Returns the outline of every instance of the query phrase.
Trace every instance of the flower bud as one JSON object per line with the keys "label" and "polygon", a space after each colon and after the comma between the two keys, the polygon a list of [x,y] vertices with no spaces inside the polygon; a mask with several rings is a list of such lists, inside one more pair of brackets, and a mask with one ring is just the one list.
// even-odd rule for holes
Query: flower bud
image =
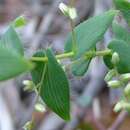
{"label": "flower bud", "polygon": [[32,130],[34,128],[34,124],[33,121],[29,121],[24,125],[23,129],[26,130]]}
{"label": "flower bud", "polygon": [[121,101],[117,103],[114,108],[114,111],[117,112],[121,111],[122,107],[122,105],[123,101]]}
{"label": "flower bud", "polygon": [[128,110],[129,112],[130,108],[130,103],[127,102],[122,100],[122,101],[119,102],[115,105],[114,110],[116,112],[118,112],[123,109],[126,110]]}
{"label": "flower bud", "polygon": [[112,78],[116,75],[116,71],[113,69],[109,71],[105,77],[104,81],[105,80],[107,82],[111,80],[112,80]]}
{"label": "flower bud", "polygon": [[59,8],[63,14],[73,20],[74,19],[77,17],[77,12],[75,8],[67,6],[66,4],[62,3],[60,3],[59,6]]}
{"label": "flower bud", "polygon": [[124,104],[123,102],[123,109],[130,111],[130,103],[125,102]]}
{"label": "flower bud", "polygon": [[20,27],[26,25],[27,21],[25,17],[26,16],[21,16],[17,18],[16,18],[14,22],[12,23],[14,27]]}
{"label": "flower bud", "polygon": [[109,87],[110,86],[112,88],[120,88],[121,86],[121,82],[117,80],[113,80],[115,81],[110,81],[107,83]]}
{"label": "flower bud", "polygon": [[126,82],[130,81],[130,73],[125,73],[127,74],[122,74],[120,77],[120,79],[124,82]]}
{"label": "flower bud", "polygon": [[120,60],[119,56],[117,52],[114,52],[112,56],[112,58],[111,62],[115,65],[117,65],[118,64]]}
{"label": "flower bud", "polygon": [[69,8],[66,4],[62,3],[60,3],[59,6],[59,8],[61,11],[65,16],[69,16]]}
{"label": "flower bud", "polygon": [[130,97],[130,83],[125,87],[124,92],[127,97]]}
{"label": "flower bud", "polygon": [[35,104],[35,110],[39,112],[45,112],[46,110],[43,104],[39,103]]}
{"label": "flower bud", "polygon": [[33,81],[28,80],[24,80],[23,82],[24,86],[25,84],[24,91],[33,91],[34,89],[34,85]]}
{"label": "flower bud", "polygon": [[71,20],[72,18],[72,20],[77,18],[77,12],[75,8],[69,8],[69,16]]}
{"label": "flower bud", "polygon": [[23,83],[25,85],[31,86],[33,83],[32,81],[28,80],[24,80]]}

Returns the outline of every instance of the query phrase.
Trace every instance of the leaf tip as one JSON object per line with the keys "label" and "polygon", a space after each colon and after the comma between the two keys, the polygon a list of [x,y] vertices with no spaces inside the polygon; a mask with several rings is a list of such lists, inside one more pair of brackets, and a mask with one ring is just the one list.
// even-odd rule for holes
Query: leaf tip
{"label": "leaf tip", "polygon": [[61,117],[66,121],[67,121],[67,122],[71,120],[71,118],[70,113],[67,114],[63,116],[65,117]]}

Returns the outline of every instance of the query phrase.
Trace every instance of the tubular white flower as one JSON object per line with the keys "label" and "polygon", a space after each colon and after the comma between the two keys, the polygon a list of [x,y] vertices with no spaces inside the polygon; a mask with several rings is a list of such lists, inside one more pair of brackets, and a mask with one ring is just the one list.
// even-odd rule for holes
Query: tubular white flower
{"label": "tubular white flower", "polygon": [[112,60],[111,60],[114,65],[117,65],[118,64],[120,60],[119,56],[117,52],[114,52],[112,56]]}
{"label": "tubular white flower", "polygon": [[23,85],[28,86],[32,86],[33,82],[29,80],[24,80],[23,83]]}
{"label": "tubular white flower", "polygon": [[130,81],[130,73],[125,73],[127,74],[122,74],[120,77],[122,81],[126,82]]}
{"label": "tubular white flower", "polygon": [[63,14],[73,20],[74,19],[77,17],[77,12],[75,8],[67,6],[66,4],[62,3],[60,3],[59,6],[59,8]]}
{"label": "tubular white flower", "polygon": [[130,97],[130,83],[127,83],[129,84],[125,87],[124,91],[125,95]]}
{"label": "tubular white flower", "polygon": [[124,102],[121,101],[117,103],[114,108],[114,111],[117,112],[121,111],[122,107],[122,103]]}
{"label": "tubular white flower", "polygon": [[42,104],[39,103],[35,104],[35,110],[39,112],[45,112],[46,110],[45,106]]}
{"label": "tubular white flower", "polygon": [[77,18],[77,12],[75,8],[69,8],[69,16],[72,20]]}
{"label": "tubular white flower", "polygon": [[62,3],[60,3],[59,6],[59,8],[61,11],[65,16],[69,16],[69,8],[66,4]]}
{"label": "tubular white flower", "polygon": [[121,86],[121,82],[117,80],[112,80],[114,81],[110,81],[107,83],[109,87],[114,88],[120,88]]}

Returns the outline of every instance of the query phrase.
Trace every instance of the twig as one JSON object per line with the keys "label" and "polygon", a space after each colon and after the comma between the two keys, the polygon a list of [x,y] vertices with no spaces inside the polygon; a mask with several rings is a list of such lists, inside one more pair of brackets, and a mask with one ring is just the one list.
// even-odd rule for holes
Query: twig
{"label": "twig", "polygon": [[95,124],[98,129],[99,130],[106,130],[105,126],[99,121],[93,117],[93,120]]}
{"label": "twig", "polygon": [[[88,58],[99,56],[102,56],[109,55],[113,52],[109,49],[105,49],[107,50],[99,51],[95,51],[97,52],[92,51],[86,52],[87,53],[83,56],[86,56]],[[56,54],[56,58],[60,60],[61,59],[65,59],[66,58],[73,57],[74,56],[74,52],[67,52],[69,53],[65,53],[57,55]],[[33,57],[29,60],[34,61],[38,61],[47,62],[48,60],[49,59],[45,56],[46,57]]]}
{"label": "twig", "polygon": [[107,130],[118,130],[127,116],[128,116],[128,113],[126,111],[122,111],[117,118],[110,128]]}
{"label": "twig", "polygon": [[49,30],[49,26],[50,26],[55,16],[55,12],[56,13],[58,9],[58,5],[61,0],[57,0],[55,1],[54,1],[52,6],[49,12],[44,16],[44,20],[42,20],[42,22],[37,33],[36,32],[35,37],[33,41],[32,42],[31,46],[29,50],[30,50],[29,54],[33,54],[31,53],[36,50],[38,47],[41,40],[45,35],[48,31]]}

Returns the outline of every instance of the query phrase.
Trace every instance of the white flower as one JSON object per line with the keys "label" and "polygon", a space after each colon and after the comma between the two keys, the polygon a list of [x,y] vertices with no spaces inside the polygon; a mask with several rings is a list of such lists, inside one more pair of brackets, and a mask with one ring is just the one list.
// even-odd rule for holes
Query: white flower
{"label": "white flower", "polygon": [[69,16],[72,20],[76,18],[77,18],[77,12],[75,8],[69,8]]}
{"label": "white flower", "polygon": [[32,86],[33,82],[29,80],[24,80],[23,83],[23,85],[28,86]]}
{"label": "white flower", "polygon": [[59,6],[59,8],[61,11],[65,16],[69,16],[69,8],[66,4],[62,3],[60,3]]}
{"label": "white flower", "polygon": [[59,6],[59,8],[63,14],[73,20],[74,19],[77,17],[77,12],[75,8],[67,6],[66,4],[62,3],[60,3]]}
{"label": "white flower", "polygon": [[39,103],[35,104],[35,110],[39,112],[45,112],[46,110],[45,106],[42,104]]}

